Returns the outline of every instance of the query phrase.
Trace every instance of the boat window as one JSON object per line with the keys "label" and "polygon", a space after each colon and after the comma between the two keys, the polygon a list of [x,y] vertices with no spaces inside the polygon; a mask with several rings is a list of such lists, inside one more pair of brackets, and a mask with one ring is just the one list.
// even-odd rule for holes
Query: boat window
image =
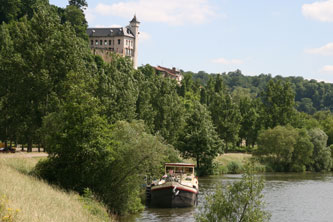
{"label": "boat window", "polygon": [[193,168],[185,168],[185,173],[190,174],[194,173],[193,172]]}
{"label": "boat window", "polygon": [[183,173],[184,172],[183,168],[178,167],[177,169],[176,167],[176,173]]}

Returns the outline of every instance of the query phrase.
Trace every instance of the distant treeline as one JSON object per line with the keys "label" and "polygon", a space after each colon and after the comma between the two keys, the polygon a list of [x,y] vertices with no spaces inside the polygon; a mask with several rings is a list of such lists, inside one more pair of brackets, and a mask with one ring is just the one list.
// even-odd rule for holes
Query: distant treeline
{"label": "distant treeline", "polygon": [[[254,76],[244,76],[240,70],[235,71],[221,74],[222,78],[230,91],[238,90],[242,90],[250,94],[255,97],[263,90],[264,90],[267,84],[271,80],[280,80],[284,82],[290,82],[292,87],[295,92],[295,96],[296,106],[297,110],[310,114],[323,110],[333,110],[333,84],[329,83],[321,82],[316,81],[318,80],[307,80],[302,77],[285,77],[279,76],[272,77],[271,74],[262,74]],[[206,85],[209,79],[209,76],[216,76],[217,74],[213,73],[209,74],[203,71],[199,71],[198,73],[188,72],[184,72],[188,74],[192,74],[194,81],[198,81],[198,84]]]}

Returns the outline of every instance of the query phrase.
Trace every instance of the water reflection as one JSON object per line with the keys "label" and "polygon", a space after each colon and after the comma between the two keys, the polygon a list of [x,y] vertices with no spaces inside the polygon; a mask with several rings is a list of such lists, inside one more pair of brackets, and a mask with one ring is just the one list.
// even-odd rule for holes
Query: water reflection
{"label": "water reflection", "polygon": [[[333,221],[333,178],[332,174],[307,173],[301,174],[280,174],[273,173],[260,175],[265,177],[266,181],[264,192],[267,210],[271,212],[272,215],[271,222],[287,222],[291,221],[296,222],[318,222]],[[204,204],[204,195],[213,192],[217,185],[236,181],[240,179],[241,175],[227,175],[223,176],[216,176],[204,177],[199,179],[200,186],[199,203],[197,207],[181,209],[169,209],[147,208],[140,214],[125,218],[121,221],[132,222],[191,222],[195,221],[195,215]]]}

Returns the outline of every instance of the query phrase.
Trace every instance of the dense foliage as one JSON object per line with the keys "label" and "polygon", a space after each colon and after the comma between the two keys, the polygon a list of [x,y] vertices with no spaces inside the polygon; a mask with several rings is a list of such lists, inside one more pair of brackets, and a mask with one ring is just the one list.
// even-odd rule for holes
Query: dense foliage
{"label": "dense foliage", "polygon": [[[230,91],[233,91],[241,89],[246,89],[247,93],[255,97],[261,93],[266,87],[268,83],[272,80],[276,81],[289,82],[291,86],[295,93],[295,101],[297,110],[311,114],[323,110],[329,110],[333,111],[333,84],[331,83],[320,82],[312,79],[310,80],[305,79],[302,77],[287,77],[277,76],[273,77],[269,74],[262,74],[255,76],[244,76],[240,70],[235,70],[237,71],[222,74],[222,78],[228,87]],[[206,85],[208,83],[210,76],[214,76],[218,75],[213,73],[209,74],[203,71],[199,71],[198,73],[186,72],[193,75],[194,81],[198,81],[199,84]]]}

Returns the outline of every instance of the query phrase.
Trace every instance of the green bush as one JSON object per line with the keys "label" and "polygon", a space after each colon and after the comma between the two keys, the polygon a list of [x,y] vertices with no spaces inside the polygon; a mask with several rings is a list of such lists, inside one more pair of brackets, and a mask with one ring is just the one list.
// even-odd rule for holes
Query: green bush
{"label": "green bush", "polygon": [[229,172],[228,167],[223,165],[215,164],[213,171],[214,175],[218,175],[227,174]]}
{"label": "green bush", "polygon": [[242,172],[243,168],[241,164],[237,162],[233,161],[229,163],[228,163],[227,167],[228,169],[228,173],[234,174],[238,174]]}
{"label": "green bush", "polygon": [[269,213],[264,210],[264,205],[262,191],[264,187],[264,183],[263,179],[257,178],[253,173],[253,166],[251,169],[247,168],[245,169],[245,173],[240,181],[234,182],[233,184],[229,184],[225,187],[218,187],[214,194],[206,196],[206,202],[201,212],[196,217],[196,222],[238,221],[249,222],[260,222],[269,221],[270,217]]}
{"label": "green bush", "polygon": [[306,167],[304,165],[300,164],[294,164],[290,167],[290,171],[293,172],[305,172],[306,171]]}

